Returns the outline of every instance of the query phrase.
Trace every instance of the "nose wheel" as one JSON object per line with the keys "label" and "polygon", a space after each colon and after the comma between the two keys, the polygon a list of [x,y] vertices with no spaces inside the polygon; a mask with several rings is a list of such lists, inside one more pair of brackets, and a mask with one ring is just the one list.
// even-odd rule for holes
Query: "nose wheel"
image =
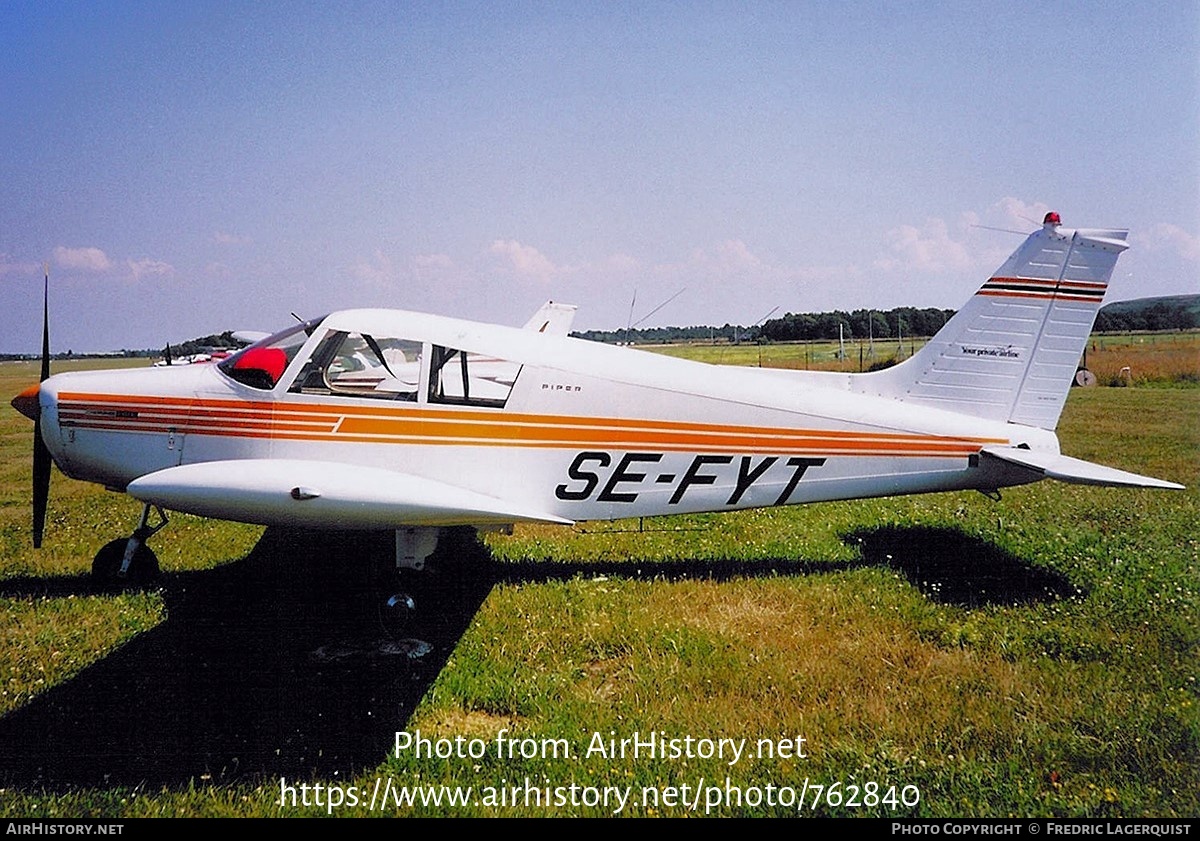
{"label": "nose wheel", "polygon": [[[92,580],[97,589],[104,591],[143,589],[150,587],[158,577],[159,567],[157,556],[146,544],[148,538],[167,525],[168,520],[161,508],[147,504],[143,510],[139,525],[129,538],[120,538],[109,542],[96,554],[92,566]],[[151,509],[158,515],[158,522],[150,523]]]}

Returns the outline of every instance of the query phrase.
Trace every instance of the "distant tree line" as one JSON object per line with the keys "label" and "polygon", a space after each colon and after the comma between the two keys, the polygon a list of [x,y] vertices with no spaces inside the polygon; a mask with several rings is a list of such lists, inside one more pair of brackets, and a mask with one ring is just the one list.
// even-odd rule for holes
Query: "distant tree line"
{"label": "distant tree line", "polygon": [[950,309],[901,307],[886,311],[860,309],[851,312],[839,311],[815,313],[789,313],[780,318],[766,321],[761,328],[761,335],[769,341],[837,340],[840,336],[848,340],[873,338],[884,339],[900,336],[933,336],[956,311]]}
{"label": "distant tree line", "polygon": [[748,327],[740,325],[639,328],[603,331],[593,330],[571,333],[576,337],[608,343],[663,344],[681,342],[710,341],[739,342],[774,342],[816,340],[838,340],[841,325],[841,336],[847,340],[873,338],[884,339],[900,336],[932,336],[954,314],[954,310],[902,307],[887,311],[872,310],[838,311],[815,313],[788,313],[779,318],[767,320],[760,325]]}
{"label": "distant tree line", "polygon": [[1121,309],[1105,307],[1098,314],[1094,328],[1098,332],[1151,331],[1180,330],[1194,329],[1200,325],[1200,319],[1195,311],[1175,303],[1160,301],[1146,307],[1137,309]]}
{"label": "distant tree line", "polygon": [[615,344],[625,343],[648,344],[663,344],[715,340],[728,342],[755,341],[758,337],[758,328],[747,328],[743,326],[726,324],[722,327],[708,326],[635,328],[614,330],[591,330],[579,332],[571,332],[571,336],[599,342]]}
{"label": "distant tree line", "polygon": [[[210,352],[215,349],[238,349],[246,343],[235,340],[230,330],[219,334],[212,334],[183,342],[170,344],[171,355],[175,358]],[[81,353],[77,354],[71,349],[52,353],[53,359],[94,358],[159,358],[166,349],[165,343],[163,347],[142,349],[122,349],[118,351]],[[37,353],[0,353],[0,361],[11,361],[37,359],[41,355]]]}
{"label": "distant tree line", "polygon": [[[245,343],[235,340],[230,330],[225,332],[197,338],[177,344],[170,344],[171,356],[185,356],[209,352],[214,349],[234,349],[242,347]],[[161,353],[166,348],[158,349],[157,353]]]}

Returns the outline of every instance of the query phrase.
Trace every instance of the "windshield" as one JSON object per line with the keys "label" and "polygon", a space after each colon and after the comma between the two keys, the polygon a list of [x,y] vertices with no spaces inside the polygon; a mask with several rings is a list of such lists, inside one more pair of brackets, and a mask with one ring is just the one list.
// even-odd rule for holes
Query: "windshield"
{"label": "windshield", "polygon": [[218,368],[229,377],[245,385],[266,390],[273,388],[284,371],[325,317],[321,316],[290,327],[252,344],[220,363]]}

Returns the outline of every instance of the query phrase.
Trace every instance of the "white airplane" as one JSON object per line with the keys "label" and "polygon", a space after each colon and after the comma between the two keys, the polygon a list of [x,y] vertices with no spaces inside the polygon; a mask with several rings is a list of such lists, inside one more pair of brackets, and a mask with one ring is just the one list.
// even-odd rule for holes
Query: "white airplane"
{"label": "white airplane", "polygon": [[51,456],[65,474],[127,493],[145,505],[134,535],[114,540],[97,554],[92,571],[100,581],[146,581],[158,568],[145,540],[167,522],[163,509],[257,524],[362,530],[396,530],[396,566],[419,570],[436,546],[440,528],[457,525],[502,528],[521,521],[556,524],[967,489],[988,492],[1049,477],[1073,483],[1179,489],[1176,484],[1062,456],[1054,430],[1118,255],[1126,249],[1126,231],[1064,229],[1052,213],[925,347],[904,363],[874,373],[848,374],[714,366],[566,337],[574,308],[549,303],[522,330],[396,310],[366,309],[335,312],[262,339],[216,365],[47,375],[48,340],[43,336],[43,381],[14,399],[13,405],[39,424],[35,442],[34,540],[41,543]]}

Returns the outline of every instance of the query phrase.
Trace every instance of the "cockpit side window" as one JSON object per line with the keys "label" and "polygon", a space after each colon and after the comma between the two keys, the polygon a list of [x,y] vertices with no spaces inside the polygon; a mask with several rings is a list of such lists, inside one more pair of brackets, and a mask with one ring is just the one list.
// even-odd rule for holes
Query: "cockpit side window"
{"label": "cockpit side window", "polygon": [[482,354],[448,347],[434,346],[432,350],[428,402],[491,407],[504,407],[522,367],[519,363],[492,357]]}
{"label": "cockpit side window", "polygon": [[414,340],[343,331],[331,331],[320,343],[290,389],[293,393],[320,394],[395,400],[416,401],[419,391],[423,350],[423,343]]}

